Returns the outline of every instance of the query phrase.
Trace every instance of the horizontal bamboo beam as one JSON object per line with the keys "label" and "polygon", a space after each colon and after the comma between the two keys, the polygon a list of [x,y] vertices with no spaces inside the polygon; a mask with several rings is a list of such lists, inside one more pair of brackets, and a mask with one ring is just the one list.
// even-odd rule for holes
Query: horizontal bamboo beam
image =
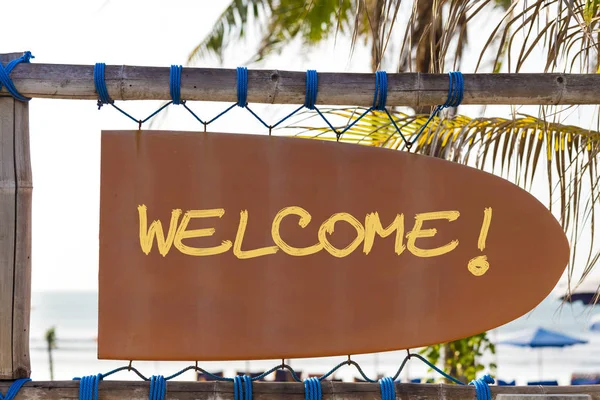
{"label": "horizontal bamboo beam", "polygon": [[[408,400],[440,399],[449,400],[476,400],[476,394],[473,386],[464,386],[440,384],[396,384],[397,399]],[[167,400],[233,400],[233,384],[226,382],[186,382],[174,381],[167,384]],[[53,382],[28,382],[22,388],[15,400],[59,400],[74,399],[78,398],[79,381],[55,381]],[[378,384],[364,383],[351,383],[324,381],[322,384],[323,400],[381,400],[381,392]],[[594,400],[600,400],[600,385],[582,386],[535,386],[514,387],[505,386],[490,386],[493,399],[499,394],[587,394]],[[149,383],[138,381],[104,381],[99,383],[99,400],[118,400],[123,399],[138,400],[147,400],[149,393]],[[256,382],[253,386],[253,400],[304,400],[304,387],[302,383]],[[11,382],[0,382],[0,390],[5,394]]]}
{"label": "horizontal bamboo beam", "polygon": [[[463,104],[562,105],[587,104],[600,104],[600,74],[558,74],[554,73],[524,74],[464,74],[465,90]],[[29,64],[22,63],[14,69],[11,76],[18,91],[27,97],[63,99],[97,99],[93,79],[93,65]],[[115,66],[106,66],[105,76],[109,95],[115,100],[170,100],[169,67]],[[388,92],[387,105],[392,106],[431,106],[444,103],[447,97],[449,78],[446,74],[394,73],[388,75]],[[305,71],[248,70],[248,99],[249,103],[303,104],[305,96]],[[368,106],[372,104],[375,85],[374,73],[329,73],[323,72],[318,74],[318,95],[317,104]],[[236,69],[186,68],[182,72],[181,96],[186,100],[236,102]],[[0,93],[7,93],[5,88]]]}

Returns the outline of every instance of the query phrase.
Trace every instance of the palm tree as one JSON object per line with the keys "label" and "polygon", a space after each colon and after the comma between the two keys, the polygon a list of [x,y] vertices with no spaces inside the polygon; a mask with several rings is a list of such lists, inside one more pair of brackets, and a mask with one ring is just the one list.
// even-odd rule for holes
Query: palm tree
{"label": "palm tree", "polygon": [[51,327],[46,331],[45,335],[45,339],[47,343],[47,348],[49,360],[50,380],[54,380],[54,374],[53,361],[52,352],[56,347],[56,336],[55,327]]}
{"label": "palm tree", "polygon": [[[565,72],[594,73],[598,70],[600,54],[598,50],[600,0],[471,0],[232,0],[209,33],[190,54],[189,61],[193,62],[207,55],[222,57],[224,50],[245,40],[248,29],[255,28],[260,36],[253,62],[278,52],[293,40],[300,40],[307,49],[333,36],[343,35],[352,38],[352,51],[359,42],[370,46],[372,72],[389,64],[398,72],[410,71],[440,73],[450,68],[459,69],[466,49],[469,28],[477,21],[496,20],[494,29],[480,51],[475,72],[521,72],[533,58],[540,56],[534,49],[543,49],[545,53],[543,72]],[[510,118],[470,117],[457,114],[457,109],[451,109],[441,118],[434,118],[412,149],[407,149],[401,136],[411,137],[424,126],[429,109],[413,109],[411,114],[392,109],[392,115],[400,129],[398,133],[385,114],[373,111],[343,134],[342,141],[416,152],[467,164],[496,173],[527,189],[531,188],[542,164],[546,166],[549,209],[557,213],[564,230],[570,237],[572,253],[568,269],[569,290],[583,282],[600,258],[600,252],[594,241],[595,213],[600,193],[598,170],[600,143],[600,128],[568,126],[561,119],[575,107],[546,107],[539,107],[538,117],[514,113]],[[427,348],[426,353],[436,361],[444,354],[447,371],[463,375],[466,380],[474,377],[474,360],[467,360],[467,366],[459,372],[457,351],[467,348],[474,352],[493,347],[484,334],[445,345],[442,353],[439,347]],[[296,135],[335,140],[329,128],[295,122],[284,128]],[[587,231],[591,238],[584,267],[578,279],[574,276],[578,240]],[[339,121],[338,128],[348,124],[363,112],[355,108],[325,110],[328,116]],[[301,118],[313,117],[315,113],[307,112]]]}

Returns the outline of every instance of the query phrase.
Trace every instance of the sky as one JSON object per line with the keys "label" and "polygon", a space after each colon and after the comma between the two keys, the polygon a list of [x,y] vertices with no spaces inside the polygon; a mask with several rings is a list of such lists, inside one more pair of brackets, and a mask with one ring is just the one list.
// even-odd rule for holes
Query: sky
{"label": "sky", "polygon": [[[136,129],[137,125],[108,106],[98,110],[95,101],[33,99],[30,103],[30,131],[32,164],[34,184],[33,201],[33,290],[97,290],[98,264],[98,228],[100,161],[100,135],[102,129]],[[207,33],[227,2],[190,0],[155,1],[111,0],[64,0],[46,1],[20,0],[3,3],[3,21],[4,35],[0,44],[0,53],[32,51],[35,63],[78,64],[92,65],[97,62],[116,65],[169,66],[173,64],[185,64],[190,51]],[[272,57],[259,66],[246,65],[251,67],[302,70],[370,72],[369,50],[360,46],[349,61],[349,41],[341,37],[309,52],[296,43],[288,47],[282,55]],[[193,131],[203,129],[185,111],[171,107],[155,128]],[[261,126],[246,113],[239,113],[215,123],[213,130],[233,132],[261,132]],[[234,68],[241,65],[252,56],[254,45],[250,39],[250,44],[241,43],[228,53],[222,65],[214,59],[205,59],[197,66]],[[143,117],[151,113],[160,102],[119,102],[128,112]],[[202,103],[193,106],[201,115],[213,115],[223,108],[224,104]],[[253,108],[268,119],[288,110],[283,106],[258,106]],[[588,125],[593,116],[589,110],[583,109],[570,117],[570,122]],[[474,30],[473,47],[479,45],[492,25],[485,22]],[[547,190],[545,180],[541,174],[532,192],[544,202]],[[486,107],[486,115],[509,117],[509,107]],[[483,108],[478,106],[464,106],[460,112],[477,116]],[[466,57],[463,71],[472,70],[477,57]],[[527,68],[540,71],[541,67],[535,63]],[[536,113],[535,108],[525,108],[521,111]]]}

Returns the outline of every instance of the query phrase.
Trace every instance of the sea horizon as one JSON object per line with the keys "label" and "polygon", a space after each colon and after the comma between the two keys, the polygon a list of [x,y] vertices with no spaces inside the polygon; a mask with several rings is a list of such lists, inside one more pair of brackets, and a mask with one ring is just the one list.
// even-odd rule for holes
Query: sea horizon
{"label": "sea horizon", "polygon": [[[577,304],[563,306],[554,292],[529,313],[509,323],[487,332],[490,340],[494,343],[528,329],[543,327],[588,340],[587,344],[561,349],[532,349],[503,345],[496,346],[496,355],[486,354],[480,359],[484,363],[495,362],[498,366],[495,376],[500,379],[524,385],[533,380],[556,380],[562,385],[570,384],[572,374],[600,374],[600,334],[589,331],[589,322],[600,313],[600,306],[592,307]],[[127,360],[98,360],[97,355],[97,338],[98,292],[94,290],[37,290],[32,293],[30,344],[32,380],[49,380],[47,345],[43,336],[50,326],[56,329],[57,347],[53,352],[55,380],[68,380],[78,376],[105,373],[117,367],[129,365]],[[374,378],[381,375],[394,375],[406,354],[406,350],[373,354],[353,355],[352,359],[358,362],[369,377]],[[256,373],[265,371],[281,363],[281,360],[260,360],[262,361],[200,362],[199,366],[210,372],[223,372],[225,376],[232,376],[238,372]],[[294,368],[306,374],[322,374],[347,359],[347,355],[336,357],[294,359],[289,361]],[[194,362],[134,361],[133,365],[147,376],[155,374],[169,375],[187,366],[194,365]],[[416,378],[427,379],[440,377],[420,361],[413,358],[400,376],[403,382]],[[346,365],[333,376],[337,379],[351,381],[359,376],[358,371]],[[112,378],[121,380],[138,379],[132,372],[124,372]],[[180,380],[196,380],[195,373],[191,372],[181,375]],[[543,375],[539,375],[540,356],[542,361]]]}

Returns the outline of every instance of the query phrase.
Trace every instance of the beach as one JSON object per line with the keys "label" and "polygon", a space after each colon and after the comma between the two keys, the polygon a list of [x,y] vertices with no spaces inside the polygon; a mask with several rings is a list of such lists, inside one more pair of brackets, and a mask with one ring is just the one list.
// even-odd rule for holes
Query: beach
{"label": "beach", "polygon": [[[520,385],[540,379],[538,366],[541,352],[544,380],[557,380],[560,385],[570,385],[572,373],[600,373],[600,333],[590,332],[588,328],[591,319],[600,313],[600,306],[586,307],[578,303],[561,307],[561,303],[554,292],[530,313],[512,322],[489,332],[491,342],[497,342],[526,329],[542,327],[587,340],[587,344],[563,348],[530,349],[504,345],[497,345],[495,355],[484,354],[483,363],[495,362],[498,366],[496,377],[506,381],[515,380]],[[32,380],[48,380],[50,376],[48,364],[48,355],[44,334],[52,325],[56,328],[57,348],[53,352],[55,380],[67,380],[82,376],[108,372],[114,368],[127,365],[129,361],[98,360],[96,343],[97,329],[97,292],[66,292],[33,292],[32,299],[30,351],[31,351]],[[383,353],[351,356],[358,362],[369,377],[374,378],[377,374],[389,376],[395,373],[406,355],[406,350]],[[227,377],[237,372],[262,372],[279,364],[281,360],[217,362],[200,362],[199,366],[210,372],[223,371]],[[348,357],[322,358],[290,360],[290,365],[296,370],[308,374],[323,374]],[[190,362],[146,362],[134,361],[133,365],[147,376],[159,374],[166,376],[194,363]],[[401,374],[401,380],[437,378],[438,375],[417,359],[412,359]],[[333,377],[350,382],[359,375],[354,367],[344,366]],[[131,372],[123,371],[110,379],[126,380],[139,379]],[[195,380],[195,374],[188,371],[177,379],[182,380]]]}

